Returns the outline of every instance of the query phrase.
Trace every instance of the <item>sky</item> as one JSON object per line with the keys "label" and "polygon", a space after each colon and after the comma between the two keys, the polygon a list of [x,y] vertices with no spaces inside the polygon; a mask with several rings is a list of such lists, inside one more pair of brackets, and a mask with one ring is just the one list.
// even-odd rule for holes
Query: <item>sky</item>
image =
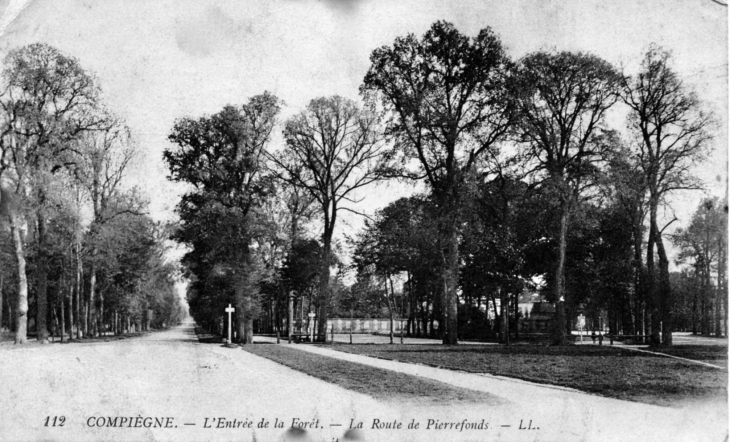
{"label": "sky", "polygon": [[[160,220],[174,219],[174,208],[185,188],[166,179],[168,175],[161,152],[171,146],[166,139],[176,118],[215,113],[227,104],[242,104],[250,97],[268,90],[286,102],[282,119],[301,111],[312,98],[337,94],[358,100],[358,89],[369,66],[370,52],[408,33],[423,34],[435,20],[448,20],[468,36],[489,25],[499,36],[513,59],[538,50],[588,51],[632,74],[650,43],[656,43],[673,52],[674,68],[714,113],[718,123],[709,160],[696,168],[707,187],[705,194],[725,196],[727,183],[728,46],[727,39],[728,8],[710,0],[456,1],[273,0],[269,1],[115,0],[98,1],[84,0],[0,0],[0,59],[12,48],[36,42],[45,42],[78,59],[83,67],[98,77],[109,108],[125,119],[137,137],[141,153],[128,178],[149,195],[151,216]],[[368,192],[363,205],[368,213],[413,190],[407,186],[380,186]],[[685,226],[704,193],[694,192],[676,196],[671,202],[681,224]],[[355,229],[361,221],[345,216],[343,229]],[[273,145],[282,143],[278,133]]]}

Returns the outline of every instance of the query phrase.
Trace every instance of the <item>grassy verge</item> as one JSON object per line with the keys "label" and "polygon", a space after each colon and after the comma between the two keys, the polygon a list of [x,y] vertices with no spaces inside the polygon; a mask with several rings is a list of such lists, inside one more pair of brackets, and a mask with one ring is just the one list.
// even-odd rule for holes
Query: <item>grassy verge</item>
{"label": "grassy verge", "polygon": [[450,386],[444,383],[356,363],[350,362],[275,345],[258,344],[243,346],[245,350],[325,381],[353,391],[375,397],[380,400],[403,402],[417,401],[421,403],[426,402],[436,405],[456,402],[490,404],[495,405],[499,403],[497,398],[486,393]]}
{"label": "grassy verge", "polygon": [[[618,348],[590,346],[549,347],[528,345],[502,346],[387,345],[352,345],[340,344],[333,346],[336,350],[410,363],[418,363],[436,367],[517,378],[534,382],[564,386],[609,397],[667,406],[682,405],[698,400],[726,401],[728,372],[674,359]],[[706,350],[718,357],[720,352],[713,350]]]}
{"label": "grassy verge", "polygon": [[80,339],[75,338],[70,340],[67,334],[63,342],[60,341],[60,337],[56,336],[51,339],[50,336],[48,342],[44,344],[39,343],[34,336],[29,336],[26,344],[14,346],[15,334],[10,332],[2,332],[0,335],[0,346],[11,348],[26,348],[30,346],[40,346],[56,344],[78,344],[104,342],[108,342],[134,338],[142,336],[155,332],[163,330],[151,330],[115,335],[108,335],[96,337],[84,337]]}

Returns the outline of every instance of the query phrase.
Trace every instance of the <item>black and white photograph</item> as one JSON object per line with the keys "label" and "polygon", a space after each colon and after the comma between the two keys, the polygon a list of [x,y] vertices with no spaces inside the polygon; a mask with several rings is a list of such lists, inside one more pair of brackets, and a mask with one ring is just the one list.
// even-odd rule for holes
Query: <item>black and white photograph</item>
{"label": "black and white photograph", "polygon": [[238,0],[0,0],[0,442],[51,441],[299,441],[728,442],[728,384],[728,0]]}

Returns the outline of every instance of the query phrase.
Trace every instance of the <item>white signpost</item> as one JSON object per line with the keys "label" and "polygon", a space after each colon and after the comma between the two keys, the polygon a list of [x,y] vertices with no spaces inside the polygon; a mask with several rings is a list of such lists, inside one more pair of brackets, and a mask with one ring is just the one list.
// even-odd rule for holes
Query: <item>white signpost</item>
{"label": "white signpost", "polygon": [[583,331],[585,327],[585,318],[582,314],[578,316],[578,325],[580,337],[580,342],[583,342]]}
{"label": "white signpost", "polygon": [[234,311],[235,313],[235,308],[233,308],[230,303],[229,305],[225,310],[228,314],[228,339],[227,343],[230,345],[232,342],[232,334],[231,315]]}
{"label": "white signpost", "polygon": [[314,318],[316,317],[315,313],[311,312],[309,313],[308,314],[309,320],[310,338],[310,342],[314,342],[314,337],[313,339],[314,331]]}

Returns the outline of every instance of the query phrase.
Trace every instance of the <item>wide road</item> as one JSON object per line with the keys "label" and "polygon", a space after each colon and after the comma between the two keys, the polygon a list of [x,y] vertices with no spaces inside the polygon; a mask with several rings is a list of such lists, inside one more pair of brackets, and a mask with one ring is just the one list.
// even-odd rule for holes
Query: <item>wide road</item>
{"label": "wide road", "polygon": [[[722,440],[727,428],[726,408],[700,405],[691,409],[669,409],[618,401],[524,383],[498,384],[484,404],[439,404],[387,402],[345,390],[238,349],[230,349],[214,344],[198,344],[190,324],[170,330],[124,341],[26,347],[7,346],[0,350],[0,441],[188,441],[264,441],[290,440],[341,441],[352,422],[362,422],[364,427],[359,440],[439,440],[512,440],[516,441],[623,440],[661,441]],[[312,427],[298,439],[288,430],[292,425]],[[384,427],[397,421],[403,426],[399,429],[372,429],[376,418]],[[463,421],[474,426],[488,424],[488,429],[464,429]],[[489,392],[490,384],[480,380],[476,389]],[[409,423],[419,424],[419,429],[408,429]]]}

